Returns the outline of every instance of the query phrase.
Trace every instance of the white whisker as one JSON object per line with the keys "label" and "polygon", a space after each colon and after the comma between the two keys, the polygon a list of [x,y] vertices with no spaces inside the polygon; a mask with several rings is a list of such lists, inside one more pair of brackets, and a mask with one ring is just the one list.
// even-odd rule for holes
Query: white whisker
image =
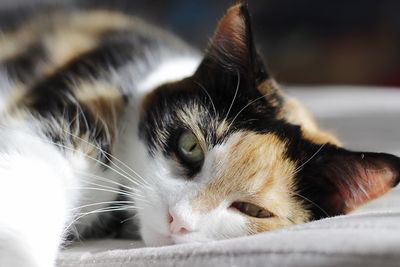
{"label": "white whisker", "polygon": [[233,124],[234,122],[241,113],[242,112],[248,107],[257,101],[263,98],[269,94],[270,93],[263,95],[253,100],[243,107],[235,116],[231,122],[228,127],[228,132],[229,130]]}
{"label": "white whisker", "polygon": [[108,189],[113,190],[117,190],[122,193],[130,194],[133,192],[125,190],[104,185],[88,181],[83,180],[82,182],[89,185],[98,186],[100,188]]}
{"label": "white whisker", "polygon": [[324,148],[326,144],[322,144],[316,152],[307,160],[303,163],[297,168],[296,169],[294,172],[294,174],[296,174],[308,163]]}
{"label": "white whisker", "polygon": [[112,180],[108,178],[107,178],[92,174],[77,170],[75,172],[82,175],[86,176],[86,177],[102,181],[117,185],[123,188],[127,189],[131,191],[134,190],[138,190],[136,189],[122,184]]}
{"label": "white whisker", "polygon": [[223,121],[227,121],[225,120],[227,119],[232,108],[236,99],[239,89],[240,85],[240,81],[241,79],[239,71],[237,71],[238,79],[235,93],[231,104]]}
{"label": "white whisker", "polygon": [[125,193],[124,193],[118,190],[113,190],[104,188],[88,187],[70,187],[67,189],[72,190],[94,190],[107,192],[114,193],[130,197],[133,195]]}
{"label": "white whisker", "polygon": [[300,194],[293,192],[290,193],[294,195],[295,195],[305,200],[316,207],[320,210],[328,217],[329,217],[329,214],[320,206],[311,200]]}
{"label": "white whisker", "polygon": [[128,221],[136,219],[137,215],[137,214],[132,215],[134,216],[130,216],[130,217],[125,219],[121,221],[121,225],[122,224]]}
{"label": "white whisker", "polygon": [[76,223],[79,220],[84,217],[88,215],[102,213],[115,211],[130,210],[128,209],[138,210],[139,208],[132,206],[128,206],[124,207],[110,207],[102,208],[87,212],[83,213],[78,213],[76,218],[66,226],[64,231],[68,231],[70,227]]}
{"label": "white whisker", "polygon": [[134,180],[131,178],[123,174],[117,170],[104,163],[97,159],[88,155],[83,152],[67,146],[53,142],[49,140],[45,140],[43,141],[63,148],[71,151],[79,153],[88,158],[91,159],[101,165],[111,170],[125,178],[134,184],[138,186],[141,185],[138,181]]}
{"label": "white whisker", "polygon": [[78,210],[83,208],[95,206],[107,204],[135,204],[135,202],[131,201],[103,201],[105,202],[100,202],[88,204],[77,207],[72,208],[71,210]]}
{"label": "white whisker", "polygon": [[216,108],[212,99],[210,95],[206,89],[205,89],[203,85],[198,82],[195,82],[205,93],[208,97],[210,101],[213,108],[214,114],[214,116],[217,116],[217,113]]}
{"label": "white whisker", "polygon": [[111,159],[113,159],[124,166],[126,168],[141,179],[145,184],[149,185],[148,181],[127,165],[127,164],[120,160],[116,157],[105,151],[100,147],[93,144],[85,140],[80,137],[68,132],[69,131],[63,130],[68,134],[69,134],[73,137],[78,139],[99,150],[106,158],[112,164],[127,175],[130,176],[129,173],[128,173],[112,161]]}

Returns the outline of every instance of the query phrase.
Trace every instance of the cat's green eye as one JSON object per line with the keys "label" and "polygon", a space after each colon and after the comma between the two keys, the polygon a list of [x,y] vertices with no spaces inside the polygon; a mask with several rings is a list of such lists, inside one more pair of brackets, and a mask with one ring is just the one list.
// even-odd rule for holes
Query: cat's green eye
{"label": "cat's green eye", "polygon": [[242,213],[243,213],[249,216],[259,218],[269,218],[274,217],[274,214],[267,210],[263,208],[253,204],[246,202],[234,202],[231,206],[231,207],[236,209]]}
{"label": "cat's green eye", "polygon": [[190,164],[197,165],[201,165],[204,159],[204,153],[196,136],[190,131],[184,131],[179,137],[177,145],[179,157],[185,162]]}

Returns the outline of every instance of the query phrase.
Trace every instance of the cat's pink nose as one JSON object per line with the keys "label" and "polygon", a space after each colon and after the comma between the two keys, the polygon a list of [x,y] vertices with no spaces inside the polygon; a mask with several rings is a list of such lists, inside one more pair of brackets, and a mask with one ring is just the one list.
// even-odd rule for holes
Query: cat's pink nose
{"label": "cat's pink nose", "polygon": [[192,231],[191,227],[187,221],[181,216],[176,213],[170,211],[168,215],[168,220],[170,231],[172,234],[176,234],[183,235],[188,233]]}

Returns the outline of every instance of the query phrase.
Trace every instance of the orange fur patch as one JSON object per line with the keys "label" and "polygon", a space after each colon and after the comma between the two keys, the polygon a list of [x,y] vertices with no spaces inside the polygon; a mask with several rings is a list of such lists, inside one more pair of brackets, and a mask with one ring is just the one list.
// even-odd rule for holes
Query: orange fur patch
{"label": "orange fur patch", "polygon": [[14,31],[6,32],[0,32],[0,61],[11,60],[23,53],[31,46],[35,44],[43,44],[46,51],[46,57],[40,62],[36,62],[36,69],[39,76],[52,74],[57,69],[61,67],[80,55],[93,49],[98,45],[99,38],[104,34],[111,31],[123,31],[133,28],[135,24],[140,22],[121,13],[101,10],[87,11],[55,12],[48,13],[44,16],[37,16],[24,23]]}
{"label": "orange fur patch", "polygon": [[276,108],[280,108],[280,104],[277,99],[276,96],[281,97],[283,97],[283,93],[282,93],[280,88],[276,81],[273,79],[267,79],[258,85],[257,90],[263,95],[265,99],[272,107]]}
{"label": "orange fur patch", "polygon": [[282,116],[290,123],[301,126],[302,133],[304,138],[316,144],[323,144],[328,143],[340,146],[340,142],[335,136],[330,133],[326,131],[321,130],[318,126],[314,118],[307,108],[301,103],[297,99],[291,98],[286,98],[284,106],[282,112]]}
{"label": "orange fur patch", "polygon": [[[273,79],[269,79],[262,82],[257,88],[260,93],[264,95],[266,101],[273,107],[281,109],[278,115],[281,119],[285,119],[289,123],[301,126],[303,137],[308,140],[316,144],[323,144],[327,143],[334,144],[340,146],[340,142],[335,136],[328,132],[322,130],[318,127],[317,123],[312,115],[306,107],[296,99],[285,96],[280,87],[278,83]],[[284,99],[283,107],[278,106],[280,105],[276,96],[281,97]]]}
{"label": "orange fur patch", "polygon": [[209,183],[200,191],[193,201],[193,209],[199,212],[205,213],[210,211],[218,206],[223,201],[227,199],[232,201],[243,201],[252,203],[267,209],[277,216],[270,219],[260,219],[249,217],[249,233],[259,232],[273,229],[285,225],[307,221],[309,216],[299,201],[292,196],[295,191],[294,174],[296,165],[285,156],[286,144],[273,134],[259,134],[248,132],[241,132],[231,136],[225,145],[228,148],[216,156],[216,169],[211,172],[216,174],[211,179]]}

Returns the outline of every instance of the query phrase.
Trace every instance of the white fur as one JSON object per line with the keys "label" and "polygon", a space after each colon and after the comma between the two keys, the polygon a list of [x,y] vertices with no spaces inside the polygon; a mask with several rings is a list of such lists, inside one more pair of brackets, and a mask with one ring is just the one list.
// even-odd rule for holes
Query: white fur
{"label": "white fur", "polygon": [[34,125],[27,123],[21,125],[15,121],[2,118],[2,124],[0,130],[0,176],[0,263],[0,267],[52,266],[55,259],[68,215],[68,210],[73,204],[66,189],[74,183],[74,178],[67,162],[56,148],[44,141]]}
{"label": "white fur", "polygon": [[193,74],[197,68],[200,62],[200,58],[196,56],[185,56],[187,57],[166,60],[166,61],[161,63],[155,70],[142,81],[138,84],[137,89],[140,95],[146,94],[147,93],[156,87],[164,83],[176,81],[180,80]]}
{"label": "white fur", "polygon": [[[121,159],[141,176],[134,175],[139,184],[135,189],[144,197],[134,197],[135,203],[138,208],[138,215],[141,235],[146,244],[150,246],[157,246],[188,242],[201,242],[246,235],[248,221],[244,216],[229,208],[231,200],[226,200],[210,213],[200,214],[193,211],[191,202],[197,194],[213,177],[216,155],[226,153],[226,145],[217,146],[207,153],[203,171],[190,181],[176,175],[176,163],[167,159],[162,155],[158,155],[152,158],[148,155],[147,146],[137,138],[131,138],[138,136],[138,110],[142,97],[161,84],[182,79],[193,74],[200,62],[199,56],[170,59],[161,64],[150,74],[141,81],[136,88],[138,92],[136,100],[127,114],[126,123],[127,127],[119,144],[116,156]],[[179,234],[178,231],[181,226],[190,230],[188,234]],[[168,215],[172,213],[175,217],[170,226]],[[145,179],[147,184],[140,180]]]}
{"label": "white fur", "polygon": [[[217,208],[205,214],[193,212],[191,200],[212,177],[214,170],[213,160],[218,153],[225,153],[223,147],[216,147],[207,153],[207,157],[203,171],[191,181],[176,176],[174,169],[175,165],[160,155],[150,159],[146,146],[138,137],[138,110],[141,97],[162,83],[178,80],[193,74],[199,63],[199,57],[195,56],[191,58],[186,57],[162,61],[153,72],[143,76],[135,86],[139,96],[126,114],[124,127],[121,132],[114,156],[127,165],[115,161],[108,170],[104,170],[103,166],[94,160],[67,146],[63,153],[41,133],[40,123],[29,119],[24,120],[5,117],[1,118],[0,137],[0,205],[0,267],[41,266],[53,266],[57,251],[67,227],[75,228],[78,233],[83,231],[97,219],[96,209],[107,207],[106,203],[97,205],[96,203],[113,201],[118,195],[114,192],[93,189],[107,187],[112,190],[118,190],[118,182],[131,189],[137,207],[142,237],[147,245],[161,245],[188,242],[199,242],[238,236],[246,234],[246,218],[238,213],[229,209],[229,200],[222,202]],[[120,85],[128,87],[128,72],[118,77]],[[86,214],[76,223],[72,223],[80,211]],[[180,234],[179,229],[183,227],[190,230],[188,234]],[[174,215],[174,222],[169,226],[168,219],[169,214]],[[102,179],[86,176],[83,172],[103,178]],[[229,222],[228,228],[225,222]]]}
{"label": "white fur", "polygon": [[[29,267],[33,266],[48,267],[53,266],[57,251],[67,227],[74,229],[79,233],[90,227],[97,218],[96,209],[106,207],[107,204],[92,205],[101,202],[109,202],[115,200],[117,193],[105,190],[94,190],[94,188],[106,188],[117,191],[119,182],[131,188],[135,192],[136,183],[144,183],[123,165],[117,162],[106,171],[99,163],[69,146],[65,147],[63,153],[42,134],[40,122],[36,121],[32,118],[13,118],[3,114],[0,120],[0,210],[2,214],[0,218],[0,267]],[[142,77],[143,82],[137,87],[143,93],[163,82],[180,79],[193,73],[198,63],[198,58],[184,58],[164,62],[150,75]],[[145,173],[140,166],[145,166],[148,160],[145,146],[137,140],[137,119],[135,115],[127,118],[127,124],[132,126],[124,130],[121,140],[130,140],[127,145],[123,141],[116,154],[116,158],[120,158],[140,173]],[[0,100],[0,111],[4,111],[8,91],[5,84],[1,84],[3,89]],[[77,222],[73,223],[75,218],[81,213],[86,213]],[[92,178],[81,173],[87,173],[99,177]],[[1,80],[9,86],[6,78],[1,76]],[[135,151],[134,155],[125,151]]]}
{"label": "white fur", "polygon": [[[97,161],[86,156],[66,145],[64,153],[41,133],[40,124],[32,118],[27,120],[18,120],[2,116],[0,128],[0,189],[0,261],[0,267],[53,266],[59,247],[67,229],[75,229],[78,233],[83,231],[97,219],[97,214],[94,210],[108,206],[108,204],[92,205],[101,202],[109,202],[115,200],[117,193],[106,190],[94,190],[105,187],[112,190],[117,190],[120,179],[118,174],[109,170],[105,171]],[[102,181],[94,177],[94,176],[103,177]],[[91,176],[81,175],[88,172]],[[77,215],[80,219],[75,222]]]}
{"label": "white fur", "polygon": [[[213,177],[215,165],[213,164],[216,154],[225,153],[223,146],[217,146],[207,153],[207,158],[202,171],[189,182],[183,177],[176,176],[174,173],[175,164],[167,160],[161,155],[147,160],[146,169],[141,171],[150,179],[151,187],[140,188],[140,190],[146,197],[146,202],[139,200],[136,201],[139,208],[138,212],[141,224],[140,227],[142,237],[147,245],[154,246],[158,246],[178,243],[193,242],[202,242],[246,235],[247,233],[246,228],[247,220],[244,216],[229,208],[231,200],[222,201],[217,208],[207,213],[199,213],[194,211],[192,207],[192,200],[199,192]],[[190,232],[185,234],[180,234],[177,229],[182,227],[186,228]],[[168,218],[168,212],[175,217],[171,225],[169,225]]]}

